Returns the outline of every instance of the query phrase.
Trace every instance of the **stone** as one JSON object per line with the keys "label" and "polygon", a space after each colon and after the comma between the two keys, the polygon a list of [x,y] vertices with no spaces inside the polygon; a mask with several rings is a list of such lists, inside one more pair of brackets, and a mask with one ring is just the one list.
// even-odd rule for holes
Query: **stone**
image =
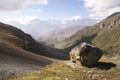
{"label": "stone", "polygon": [[103,23],[101,23],[100,28],[104,28],[105,26],[105,24]]}
{"label": "stone", "polygon": [[108,30],[109,30],[114,26],[110,25],[108,26]]}
{"label": "stone", "polygon": [[84,42],[85,43],[82,43],[79,45],[73,48],[70,52],[70,58],[72,62],[78,64],[78,65],[87,66],[91,66],[96,64],[102,56],[102,50],[98,48],[97,47],[90,44],[88,44]]}

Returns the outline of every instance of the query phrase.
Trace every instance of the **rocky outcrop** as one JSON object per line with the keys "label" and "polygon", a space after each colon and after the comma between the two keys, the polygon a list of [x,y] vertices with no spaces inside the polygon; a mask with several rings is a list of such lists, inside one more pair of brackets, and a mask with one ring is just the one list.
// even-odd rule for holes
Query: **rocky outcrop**
{"label": "rocky outcrop", "polygon": [[100,28],[104,28],[105,26],[105,24],[103,23],[101,23]]}
{"label": "rocky outcrop", "polygon": [[100,29],[107,28],[105,29],[109,30],[116,27],[116,28],[120,28],[120,17],[118,17],[114,18],[114,19],[110,21],[109,19],[109,21],[105,21],[100,23],[99,26]]}
{"label": "rocky outcrop", "polygon": [[78,64],[78,65],[89,66],[95,65],[99,60],[102,56],[102,50],[101,50],[95,46],[85,43],[81,43],[81,44],[77,46],[70,51],[70,57],[72,62]]}

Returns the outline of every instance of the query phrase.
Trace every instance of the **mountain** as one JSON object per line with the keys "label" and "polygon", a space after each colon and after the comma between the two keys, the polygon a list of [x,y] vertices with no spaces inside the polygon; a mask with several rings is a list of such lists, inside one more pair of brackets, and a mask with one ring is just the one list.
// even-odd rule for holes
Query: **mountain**
{"label": "mountain", "polygon": [[36,39],[38,37],[46,34],[57,28],[58,28],[58,26],[47,22],[46,21],[42,21],[38,19],[36,19],[31,21],[25,26],[28,27],[29,27],[29,34],[31,34],[35,36],[36,36]]}
{"label": "mountain", "polygon": [[[23,21],[19,21],[15,20],[11,21],[13,20],[6,22],[9,24],[16,26],[16,27],[21,29],[25,32],[31,35],[36,39],[38,39],[42,37],[42,38],[44,38],[43,36],[49,35],[50,34],[51,36],[52,32],[57,30],[58,32],[56,32],[56,34],[59,33],[59,28],[61,30],[63,30],[63,28],[74,26],[74,27],[77,26],[81,26],[79,27],[84,26],[91,25],[95,23],[95,21],[91,19],[87,18],[78,20],[42,20],[35,18],[37,19],[30,20],[28,21],[23,19]],[[63,24],[64,23],[66,24]]]}
{"label": "mountain", "polygon": [[19,29],[16,28],[10,25],[4,24],[5,23],[0,23],[0,42],[4,44],[13,46],[21,48],[29,51],[33,51],[33,52],[37,50],[37,46],[38,46],[34,39],[29,35],[25,33]]}
{"label": "mountain", "polygon": [[120,48],[120,12],[116,12],[118,13],[115,13],[105,19],[98,23],[92,26],[89,26],[82,29],[77,32],[73,35],[62,42],[56,45],[55,47],[58,48],[63,49],[67,49],[68,51],[76,45],[82,42],[88,42],[93,44],[97,46],[103,50],[107,53],[112,54],[120,54],[119,52]]}
{"label": "mountain", "polygon": [[[30,35],[25,33],[21,30],[14,27],[10,25],[2,23],[0,23],[0,49],[1,53],[3,53],[17,56],[20,55],[18,56],[24,57],[24,55],[37,55],[37,54],[46,56],[54,58],[63,58],[66,56],[59,51],[59,50],[48,47],[50,46],[46,46],[42,43],[39,43],[33,39]],[[8,50],[8,51],[6,50],[7,48]],[[19,54],[20,53],[22,54]]]}
{"label": "mountain", "polygon": [[75,33],[79,30],[88,25],[92,25],[95,24],[95,20],[94,22],[92,19],[88,19],[84,18],[86,19],[74,20],[63,21],[66,23],[60,26],[64,26],[63,27],[59,27],[53,30],[45,35],[41,36],[38,40],[38,41],[42,41],[48,44],[48,45],[51,44],[55,44],[60,42],[66,39]]}
{"label": "mountain", "polygon": [[119,54],[120,46],[120,13],[114,14],[110,16],[98,23],[92,26],[88,26],[78,31],[74,34],[62,42],[54,46],[57,48],[67,50],[69,51],[72,48],[82,42],[86,42],[91,43],[99,47],[103,50],[104,50],[104,53],[108,53],[110,56],[103,55],[99,62],[94,66],[87,67],[83,66],[80,66],[79,68],[75,68],[75,66],[77,67],[74,63],[71,63],[71,61],[62,61],[56,62],[52,64],[45,67],[44,69],[36,71],[33,73],[32,73],[25,75],[20,76],[18,75],[7,78],[6,80],[8,79],[11,80],[120,80],[120,59],[120,52]]}
{"label": "mountain", "polygon": [[[21,30],[14,27],[10,25],[2,23],[0,23],[0,80],[2,80],[6,77],[8,77],[15,74],[27,74],[36,70],[43,68],[45,66],[54,62],[54,59],[52,59],[41,55],[43,54],[47,56],[49,56],[50,54],[48,50],[46,50],[46,53],[42,53],[44,49],[42,49],[47,47],[44,46],[43,48],[43,44],[37,43],[30,35],[25,33]],[[52,55],[54,58],[55,56]]]}
{"label": "mountain", "polygon": [[56,29],[45,35],[38,39],[38,41],[42,41],[48,44],[55,44],[64,40],[72,35],[77,32],[77,30],[81,29],[83,27],[77,26],[70,26],[72,27],[68,27]]}
{"label": "mountain", "polygon": [[57,28],[58,28],[58,25],[57,25],[50,23],[49,23],[46,21],[41,20],[37,19],[34,19],[29,21],[25,24],[23,24],[19,22],[15,21],[7,22],[10,24],[16,26],[16,27],[21,29],[25,32],[33,36],[34,36],[34,38],[38,39],[39,37],[48,33]]}

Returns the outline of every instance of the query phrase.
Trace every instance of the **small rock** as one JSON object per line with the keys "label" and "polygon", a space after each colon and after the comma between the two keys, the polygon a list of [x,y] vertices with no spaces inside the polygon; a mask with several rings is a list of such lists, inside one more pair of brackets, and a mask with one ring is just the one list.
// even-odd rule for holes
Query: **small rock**
{"label": "small rock", "polygon": [[67,77],[65,80],[69,80]]}
{"label": "small rock", "polygon": [[92,71],[88,71],[87,73],[92,73]]}
{"label": "small rock", "polygon": [[88,75],[87,79],[88,78],[92,78],[92,75]]}
{"label": "small rock", "polygon": [[82,71],[85,72],[87,72],[87,70]]}
{"label": "small rock", "polygon": [[92,78],[94,80],[98,80],[96,79],[100,76],[97,74],[95,75],[93,75]]}

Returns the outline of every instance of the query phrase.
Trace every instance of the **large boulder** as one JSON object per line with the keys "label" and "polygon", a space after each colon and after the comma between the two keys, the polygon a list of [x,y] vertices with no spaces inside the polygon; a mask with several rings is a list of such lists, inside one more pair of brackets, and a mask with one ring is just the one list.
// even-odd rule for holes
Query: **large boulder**
{"label": "large boulder", "polygon": [[73,48],[70,52],[70,57],[72,62],[80,65],[87,66],[91,66],[96,64],[102,56],[102,50],[101,50],[95,46],[94,46],[90,44],[85,43],[81,43],[81,44]]}

